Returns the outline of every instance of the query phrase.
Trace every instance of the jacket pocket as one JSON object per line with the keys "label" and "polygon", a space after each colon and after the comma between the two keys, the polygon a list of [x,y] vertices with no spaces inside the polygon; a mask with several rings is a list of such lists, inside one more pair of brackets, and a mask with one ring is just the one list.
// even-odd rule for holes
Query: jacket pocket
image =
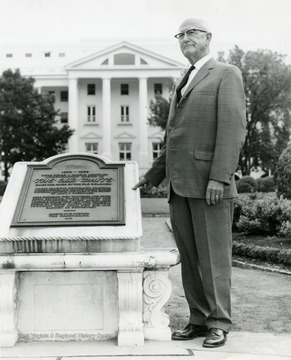
{"label": "jacket pocket", "polygon": [[210,161],[213,159],[214,153],[209,151],[204,151],[196,150],[195,149],[194,154],[195,159],[201,160]]}

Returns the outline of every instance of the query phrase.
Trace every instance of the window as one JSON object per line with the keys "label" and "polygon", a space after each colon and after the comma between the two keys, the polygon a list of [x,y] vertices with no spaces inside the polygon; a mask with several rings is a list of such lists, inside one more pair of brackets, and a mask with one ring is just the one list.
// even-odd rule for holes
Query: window
{"label": "window", "polygon": [[44,55],[44,57],[50,57],[51,55],[51,53],[49,52],[45,52]]}
{"label": "window", "polygon": [[7,53],[6,56],[8,58],[12,58],[13,56],[13,54],[11,53]]}
{"label": "window", "polygon": [[153,160],[155,160],[160,154],[161,149],[162,147],[162,143],[160,142],[156,142],[152,143],[152,152]]}
{"label": "window", "polygon": [[85,143],[86,152],[89,152],[98,153],[98,143]]}
{"label": "window", "polygon": [[131,160],[131,143],[119,143],[119,160],[124,161],[126,161]]}
{"label": "window", "polygon": [[120,88],[121,92],[121,95],[129,95],[129,84],[121,84]]}
{"label": "window", "polygon": [[68,100],[68,91],[61,91],[60,94],[60,101],[63,102],[67,102]]}
{"label": "window", "polygon": [[29,58],[27,57],[32,57],[32,54],[31,53],[27,53],[26,52],[25,57]]}
{"label": "window", "polygon": [[96,91],[95,87],[95,84],[88,84],[87,87],[87,95],[95,95],[95,89]]}
{"label": "window", "polygon": [[61,123],[63,124],[68,123],[68,112],[62,112],[61,115]]}
{"label": "window", "polygon": [[157,94],[158,94],[162,95],[163,90],[162,83],[155,83],[154,86],[154,93]]}
{"label": "window", "polygon": [[126,123],[130,122],[129,121],[129,106],[125,105],[122,105],[121,108],[121,119],[120,117],[121,122]]}
{"label": "window", "polygon": [[90,122],[96,122],[96,107],[94,106],[88,106],[87,109],[87,121]]}
{"label": "window", "polygon": [[57,55],[60,57],[65,57],[65,53],[62,52]]}

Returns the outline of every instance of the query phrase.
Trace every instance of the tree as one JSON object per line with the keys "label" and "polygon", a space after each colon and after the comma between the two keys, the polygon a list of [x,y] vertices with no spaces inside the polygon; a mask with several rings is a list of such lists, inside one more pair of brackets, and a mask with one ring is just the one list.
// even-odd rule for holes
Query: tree
{"label": "tree", "polygon": [[40,94],[33,86],[35,80],[31,77],[27,78],[21,76],[19,70],[13,71],[9,69],[3,73],[0,79],[0,160],[4,165],[4,175],[6,182],[9,176],[9,170],[16,161],[39,161],[64,151],[66,147],[66,143],[73,132],[67,124],[59,128],[57,124],[56,116],[59,112],[54,109],[54,96],[46,94]]}
{"label": "tree", "polygon": [[155,94],[155,101],[151,100],[150,101],[149,110],[150,108],[150,116],[148,119],[150,125],[160,127],[163,131],[166,128],[169,111],[170,105],[170,101],[169,101],[163,97],[162,96],[162,95],[158,93],[159,94]]}
{"label": "tree", "polygon": [[290,117],[291,103],[291,72],[290,67],[284,63],[284,56],[267,50],[249,51],[245,54],[237,45],[230,53],[228,62],[237,66],[241,69],[245,87],[247,111],[246,115],[247,121],[247,129],[246,140],[240,156],[239,165],[243,174],[249,174],[253,168],[261,167],[263,171],[274,170],[278,159],[282,151],[287,145],[290,135],[290,127],[291,121]]}
{"label": "tree", "polygon": [[277,193],[278,197],[282,196],[285,198],[291,199],[291,143],[290,145],[286,147],[280,156],[278,161],[274,175],[274,179],[276,184],[277,184]]}
{"label": "tree", "polygon": [[[162,93],[159,92],[155,93],[155,98],[154,100],[150,100],[149,108],[150,112],[150,116],[148,119],[150,125],[153,126],[158,126],[164,131],[166,127],[167,123],[168,117],[171,101],[171,95],[168,101],[164,96],[163,98]],[[175,81],[172,77],[168,82],[167,87],[171,94],[173,90],[175,85]]]}

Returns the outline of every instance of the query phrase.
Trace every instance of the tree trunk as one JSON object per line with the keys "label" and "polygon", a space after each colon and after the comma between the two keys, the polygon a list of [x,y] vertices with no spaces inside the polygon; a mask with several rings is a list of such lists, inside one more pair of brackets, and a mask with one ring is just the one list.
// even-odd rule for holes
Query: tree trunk
{"label": "tree trunk", "polygon": [[9,167],[7,161],[4,161],[4,178],[5,182],[8,182],[9,174]]}

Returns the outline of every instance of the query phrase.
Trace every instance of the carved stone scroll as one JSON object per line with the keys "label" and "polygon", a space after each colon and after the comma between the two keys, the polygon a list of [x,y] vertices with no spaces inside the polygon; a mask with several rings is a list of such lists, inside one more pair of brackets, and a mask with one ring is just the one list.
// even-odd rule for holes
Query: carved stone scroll
{"label": "carved stone scroll", "polygon": [[144,282],[143,286],[144,294],[143,307],[144,305],[143,314],[144,330],[145,340],[171,340],[171,332],[169,326],[169,316],[164,311],[164,305],[166,304],[170,297],[172,289],[172,285],[168,277],[168,269],[162,269],[164,270],[150,271],[144,271]]}

